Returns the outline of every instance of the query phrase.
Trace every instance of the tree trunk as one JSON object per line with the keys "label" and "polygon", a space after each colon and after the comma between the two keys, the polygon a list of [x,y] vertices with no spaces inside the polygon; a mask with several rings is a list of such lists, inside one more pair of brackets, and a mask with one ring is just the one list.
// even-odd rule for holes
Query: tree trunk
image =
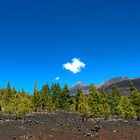
{"label": "tree trunk", "polygon": [[82,115],[82,122],[86,122],[87,120],[87,119],[86,115]]}
{"label": "tree trunk", "polygon": [[140,116],[138,114],[137,119],[137,121],[140,121]]}
{"label": "tree trunk", "polygon": [[86,116],[82,115],[82,122],[85,122],[85,117]]}

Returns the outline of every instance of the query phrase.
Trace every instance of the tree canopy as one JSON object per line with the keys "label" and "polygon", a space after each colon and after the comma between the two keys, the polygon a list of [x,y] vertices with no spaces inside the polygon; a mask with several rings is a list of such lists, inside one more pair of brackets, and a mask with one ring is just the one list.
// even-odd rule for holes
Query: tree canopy
{"label": "tree canopy", "polygon": [[6,113],[10,113],[14,114],[19,117],[21,117],[29,113],[40,111],[45,111],[52,112],[59,111],[74,112],[79,114],[83,116],[83,120],[88,117],[108,117],[116,115],[126,118],[132,118],[136,117],[140,120],[140,93],[135,87],[133,83],[130,83],[130,92],[129,96],[121,96],[121,94],[117,87],[114,85],[112,85],[112,90],[108,93],[104,93],[104,89],[97,90],[95,86],[92,83],[89,87],[89,93],[88,95],[83,92],[80,88],[76,90],[78,91],[73,95],[71,95],[68,87],[66,83],[62,89],[59,84],[60,83],[52,83],[51,87],[47,82],[46,84],[42,86],[41,90],[38,90],[36,81],[34,84],[33,90],[34,88],[33,94],[28,94],[24,89],[23,87],[21,91],[17,91],[14,87],[11,87],[10,82],[9,80],[6,87],[7,88],[1,88],[0,91],[0,114]]}

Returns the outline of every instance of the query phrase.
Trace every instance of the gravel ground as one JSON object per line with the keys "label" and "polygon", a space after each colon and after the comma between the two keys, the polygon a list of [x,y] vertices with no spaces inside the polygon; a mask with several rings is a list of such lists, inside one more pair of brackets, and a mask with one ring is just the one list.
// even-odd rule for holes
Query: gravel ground
{"label": "gravel ground", "polygon": [[14,117],[8,115],[6,116],[1,117],[0,122],[0,140],[140,140],[140,122],[135,121],[115,120],[117,119],[107,120],[98,119],[94,120],[90,120],[86,122],[82,122],[79,116],[75,114],[64,113],[60,112],[62,113],[51,114],[41,113],[37,113],[33,115],[29,115],[23,119],[14,119]]}

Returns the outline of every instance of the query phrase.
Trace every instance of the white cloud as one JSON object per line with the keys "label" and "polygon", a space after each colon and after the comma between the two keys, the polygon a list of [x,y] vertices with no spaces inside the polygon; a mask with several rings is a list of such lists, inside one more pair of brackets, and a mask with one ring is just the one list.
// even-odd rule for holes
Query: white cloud
{"label": "white cloud", "polygon": [[55,79],[56,81],[60,80],[60,77],[56,77]]}
{"label": "white cloud", "polygon": [[69,62],[65,64],[63,64],[63,66],[65,69],[70,71],[74,73],[75,74],[81,71],[82,68],[85,68],[86,64],[84,64],[84,63],[80,61],[81,60],[77,58],[73,58],[71,63]]}

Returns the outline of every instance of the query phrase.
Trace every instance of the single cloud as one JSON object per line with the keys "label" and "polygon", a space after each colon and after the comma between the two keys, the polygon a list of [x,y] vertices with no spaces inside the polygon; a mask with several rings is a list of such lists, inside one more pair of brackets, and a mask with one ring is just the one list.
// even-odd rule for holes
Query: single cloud
{"label": "single cloud", "polygon": [[84,64],[84,63],[80,61],[81,60],[77,58],[73,58],[71,63],[69,62],[65,64],[63,64],[63,68],[65,68],[65,69],[70,71],[74,73],[75,74],[81,71],[82,68],[85,68],[86,64]]}
{"label": "single cloud", "polygon": [[55,79],[56,81],[60,80],[60,77],[56,77]]}

